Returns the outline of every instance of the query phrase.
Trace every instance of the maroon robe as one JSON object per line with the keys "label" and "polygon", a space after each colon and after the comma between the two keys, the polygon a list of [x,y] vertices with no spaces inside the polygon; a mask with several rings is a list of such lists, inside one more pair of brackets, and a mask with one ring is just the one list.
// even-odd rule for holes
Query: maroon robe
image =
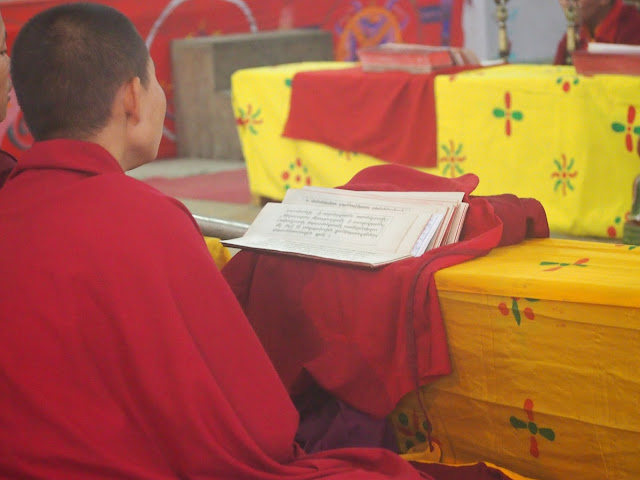
{"label": "maroon robe", "polygon": [[36,143],[23,157],[0,193],[0,273],[0,478],[93,479],[310,479],[330,477],[343,479],[428,478],[392,452],[379,449],[349,449],[306,455],[293,443],[299,419],[287,393],[238,304],[212,260],[192,216],[181,203],[128,176],[108,152],[96,144],[65,140]]}
{"label": "maroon robe", "polygon": [[[640,12],[635,6],[623,4],[622,0],[616,0],[612,8],[607,16],[597,27],[592,38],[587,28],[583,26],[580,31],[579,42],[576,46],[576,50],[581,50],[586,49],[589,42],[594,42],[623,44],[640,45]],[[554,60],[554,64],[559,65],[565,64],[567,51],[566,40],[566,33],[559,43],[556,52]]]}

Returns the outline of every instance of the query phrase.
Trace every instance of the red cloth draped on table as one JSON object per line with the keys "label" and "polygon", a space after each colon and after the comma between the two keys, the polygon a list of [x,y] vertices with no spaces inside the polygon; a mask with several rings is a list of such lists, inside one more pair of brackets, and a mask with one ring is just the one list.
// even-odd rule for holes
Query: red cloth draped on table
{"label": "red cloth draped on table", "polygon": [[439,70],[438,73],[414,74],[397,71],[365,73],[360,67],[347,69],[300,72],[293,77],[290,111],[283,135],[291,138],[322,143],[340,150],[367,154],[390,163],[421,167],[437,167],[437,144],[434,87],[435,76],[441,74],[452,74],[479,67],[458,66]]}
{"label": "red cloth draped on table", "polygon": [[309,386],[307,373],[322,387],[349,405],[376,418],[389,414],[403,395],[437,376],[449,374],[451,370],[445,331],[441,316],[433,274],[438,270],[484,254],[499,245],[519,242],[527,236],[546,237],[549,232],[543,207],[533,199],[521,200],[511,194],[494,197],[474,197],[469,195],[478,184],[478,179],[473,173],[454,179],[435,176],[397,165],[384,165],[368,168],[357,174],[344,188],[356,190],[435,191],[462,191],[470,205],[460,242],[427,253],[421,257],[404,260],[376,270],[278,255],[243,251],[236,255],[223,271],[289,392],[293,394],[300,393]]}

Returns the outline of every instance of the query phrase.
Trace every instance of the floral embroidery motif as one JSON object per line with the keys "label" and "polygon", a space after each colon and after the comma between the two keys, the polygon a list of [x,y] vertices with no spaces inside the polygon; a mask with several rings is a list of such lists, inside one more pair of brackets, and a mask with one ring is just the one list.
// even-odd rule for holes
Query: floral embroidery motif
{"label": "floral embroidery motif", "polygon": [[[502,315],[507,316],[512,312],[516,321],[517,325],[521,325],[522,314],[531,321],[535,318],[535,314],[531,307],[526,307],[521,311],[518,303],[521,299],[518,297],[512,297],[512,303],[510,309],[505,302],[499,303],[498,308],[502,314]],[[526,301],[531,302],[538,302],[540,299],[525,298]]]}
{"label": "floral embroidery motif", "polygon": [[570,92],[572,84],[574,86],[575,86],[579,84],[579,77],[575,76],[574,75],[571,79],[567,79],[561,76],[557,78],[556,83],[561,86],[562,90],[566,93]]}
{"label": "floral embroidery motif", "polygon": [[253,112],[253,108],[250,103],[247,107],[246,113],[243,108],[238,108],[239,115],[236,119],[236,123],[239,127],[246,128],[253,134],[257,136],[258,132],[255,127],[257,125],[261,125],[263,122],[263,120],[259,118],[261,114],[261,110],[260,108]]}
{"label": "floral embroidery motif", "polygon": [[308,174],[308,168],[302,164],[301,158],[298,158],[290,164],[288,169],[282,172],[281,177],[284,182],[285,191],[291,188],[300,188],[303,186],[311,186],[311,178]]}
{"label": "floral embroidery motif", "polygon": [[544,261],[539,264],[542,266],[554,266],[551,268],[543,270],[545,271],[555,271],[563,268],[568,266],[587,267],[586,263],[591,259],[587,258],[582,258],[572,263],[556,262],[552,262]]}
{"label": "floral embroidery motif", "polygon": [[512,101],[511,94],[508,90],[505,94],[505,108],[496,108],[493,110],[493,114],[495,117],[500,119],[505,118],[505,133],[507,136],[511,136],[512,130],[512,120],[518,121],[522,121],[524,117],[523,113],[518,110],[512,110]]}
{"label": "floral embroidery motif", "polygon": [[462,142],[456,146],[454,140],[449,140],[449,146],[443,145],[441,147],[446,154],[438,160],[445,165],[442,170],[442,175],[454,178],[458,175],[464,174],[464,170],[459,165],[466,160],[466,156],[461,155],[463,147]]}
{"label": "floral embroidery motif", "polygon": [[563,196],[567,195],[567,189],[574,192],[575,188],[570,180],[574,179],[579,173],[572,171],[575,162],[572,157],[567,164],[566,155],[562,154],[561,157],[561,163],[558,159],[554,159],[554,163],[556,167],[557,171],[552,173],[551,178],[556,179],[554,186],[554,192],[557,192],[559,188],[561,188]]}
{"label": "floral embroidery motif", "polygon": [[531,399],[526,399],[524,403],[524,410],[527,416],[527,421],[523,421],[515,416],[511,416],[510,422],[513,427],[517,429],[527,429],[531,435],[530,440],[530,454],[537,459],[540,455],[538,441],[536,436],[538,435],[549,441],[553,442],[555,439],[555,433],[551,428],[539,427],[534,423],[533,402]]}
{"label": "floral embroidery motif", "polygon": [[[426,443],[428,439],[427,434],[431,434],[432,430],[431,423],[427,420],[422,421],[419,415],[414,411],[411,420],[405,412],[400,412],[397,417],[396,427],[399,432],[408,437],[405,442],[404,447],[407,451],[414,447],[416,445],[422,443]],[[431,437],[432,441],[437,442],[435,438]]]}
{"label": "floral embroidery motif", "polygon": [[626,148],[629,152],[633,152],[633,135],[639,135],[637,149],[638,154],[640,157],[640,125],[636,126],[634,125],[636,118],[636,109],[632,104],[628,108],[626,125],[619,122],[612,122],[611,128],[617,133],[625,133],[625,144]]}

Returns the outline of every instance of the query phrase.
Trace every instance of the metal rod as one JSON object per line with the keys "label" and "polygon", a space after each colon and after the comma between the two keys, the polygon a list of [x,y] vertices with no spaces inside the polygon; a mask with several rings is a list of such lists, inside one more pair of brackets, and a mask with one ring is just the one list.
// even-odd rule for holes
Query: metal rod
{"label": "metal rod", "polygon": [[249,227],[250,225],[242,222],[230,221],[216,218],[206,217],[198,215],[193,215],[200,229],[201,233],[205,236],[218,238],[222,240],[227,240],[243,236]]}

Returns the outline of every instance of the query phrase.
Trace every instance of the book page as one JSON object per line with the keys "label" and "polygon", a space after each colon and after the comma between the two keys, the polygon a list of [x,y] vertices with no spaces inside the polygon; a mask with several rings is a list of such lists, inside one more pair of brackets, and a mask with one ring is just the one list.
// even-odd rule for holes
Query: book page
{"label": "book page", "polygon": [[[254,236],[269,237],[274,241],[272,247],[263,242],[258,248],[286,251],[302,254],[310,253],[307,249],[301,250],[301,245],[310,245],[325,248],[337,248],[359,252],[379,253],[383,252],[407,256],[430,217],[424,214],[388,212],[370,212],[357,209],[331,208],[320,208],[304,205],[269,203],[264,207],[242,239],[242,246],[248,246]],[[240,245],[235,239],[227,242],[231,246]],[[329,254],[320,256],[328,258]]]}
{"label": "book page", "polygon": [[436,215],[429,224],[424,227],[419,237],[410,236],[420,240],[420,245],[402,246],[413,250],[415,256],[421,256],[425,251],[444,245],[450,231],[458,229],[453,220],[456,209],[464,197],[464,192],[427,192],[381,191],[358,191],[338,189],[323,187],[304,187],[300,189],[288,190],[283,203],[298,203],[346,208],[358,208],[367,210],[405,212],[411,211]]}
{"label": "book page", "polygon": [[381,212],[414,212],[418,214],[430,214],[430,220],[426,219],[422,225],[414,224],[413,228],[405,237],[399,250],[412,252],[413,256],[420,256],[428,249],[440,246],[448,229],[454,212],[454,208],[464,196],[463,192],[402,192],[356,191],[318,187],[305,187],[301,189],[292,189],[287,192],[283,203],[301,204],[346,209]]}
{"label": "book page", "polygon": [[469,205],[469,203],[461,202],[457,208],[452,219],[452,226],[450,230],[447,235],[447,237],[444,241],[444,245],[449,245],[457,242],[459,239]]}
{"label": "book page", "polygon": [[440,227],[444,218],[444,213],[435,213],[429,220],[423,231],[411,252],[412,256],[417,257],[422,255],[427,251]]}
{"label": "book page", "polygon": [[378,200],[385,200],[410,204],[415,202],[422,203],[434,200],[439,201],[461,202],[464,197],[464,192],[437,192],[415,191],[361,191],[340,189],[336,189],[325,187],[306,186],[300,189],[292,189],[287,192],[284,202],[288,202],[287,197],[293,196],[297,202],[299,198],[308,198],[312,200],[323,195],[339,195],[340,197],[363,198],[374,198]]}

